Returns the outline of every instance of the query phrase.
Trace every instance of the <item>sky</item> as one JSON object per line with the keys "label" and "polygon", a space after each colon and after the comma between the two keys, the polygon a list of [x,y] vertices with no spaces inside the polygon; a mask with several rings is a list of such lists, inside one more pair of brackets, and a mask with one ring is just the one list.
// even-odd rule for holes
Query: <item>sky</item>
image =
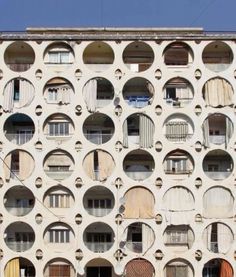
{"label": "sky", "polygon": [[202,27],[208,31],[236,31],[236,0],[0,0],[0,31],[23,31],[28,27]]}

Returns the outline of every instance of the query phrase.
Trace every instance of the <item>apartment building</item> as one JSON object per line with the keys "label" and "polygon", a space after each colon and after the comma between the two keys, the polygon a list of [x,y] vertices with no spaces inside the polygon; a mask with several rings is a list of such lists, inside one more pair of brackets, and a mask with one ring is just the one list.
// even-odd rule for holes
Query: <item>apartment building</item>
{"label": "apartment building", "polygon": [[23,32],[0,32],[0,153],[0,277],[119,277],[234,277],[236,269],[236,207],[235,203],[236,185],[235,167],[236,161],[236,132],[235,128],[236,104],[236,68],[235,64],[236,34],[224,32],[206,32],[200,28],[165,29],[153,28],[98,28],[92,29],[30,28]]}

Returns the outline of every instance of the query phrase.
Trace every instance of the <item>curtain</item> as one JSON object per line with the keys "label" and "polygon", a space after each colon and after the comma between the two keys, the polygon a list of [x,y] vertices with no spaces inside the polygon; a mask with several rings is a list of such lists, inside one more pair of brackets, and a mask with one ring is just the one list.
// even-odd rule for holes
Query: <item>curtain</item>
{"label": "curtain", "polygon": [[180,121],[176,121],[174,122],[168,122],[166,125],[166,135],[167,139],[175,141],[182,140],[187,138],[189,132],[188,128],[188,124],[186,122]]}
{"label": "curtain", "polygon": [[14,80],[10,80],[12,81],[8,82],[7,86],[5,88],[4,93],[3,106],[3,110],[6,112],[11,112],[13,111],[14,103]]}
{"label": "curtain", "polygon": [[20,90],[19,102],[19,106],[21,107],[28,106],[32,101],[34,97],[34,89],[31,83],[28,81],[24,79],[20,79],[19,85],[20,85],[19,91]]}
{"label": "curtain", "polygon": [[123,124],[123,147],[128,148],[128,126],[127,119],[126,119]]}
{"label": "curtain", "polygon": [[150,118],[149,118],[145,115],[144,114],[140,114],[139,117],[140,143],[140,147],[143,148],[149,148],[153,146],[153,145],[154,125]]}
{"label": "curtain", "polygon": [[225,79],[219,78],[214,78],[208,81],[207,81],[204,87],[204,98],[206,102],[207,105],[214,107],[224,106],[228,106],[233,104],[232,97],[233,99],[233,89],[231,85]]}
{"label": "curtain", "polygon": [[114,161],[110,154],[102,150],[97,150],[98,158],[99,176],[99,181],[105,181],[111,174],[115,166]]}
{"label": "curtain", "polygon": [[4,167],[5,180],[8,181],[10,180],[11,173],[10,168],[11,170],[11,166],[12,154],[10,154],[12,153],[8,154],[4,160],[3,169]]}
{"label": "curtain", "polygon": [[187,238],[188,248],[190,249],[192,246],[194,242],[194,235],[191,229],[188,228],[187,233]]}
{"label": "curtain", "polygon": [[233,243],[233,236],[230,229],[225,225],[220,223],[217,223],[217,235],[218,249],[219,253],[221,253],[226,254],[229,249],[230,245]]}
{"label": "curtain", "polygon": [[70,96],[72,89],[70,87],[66,86],[60,86],[57,90],[57,102],[60,103],[65,104],[69,104],[70,102]]}
{"label": "curtain", "polygon": [[207,218],[228,218],[233,216],[233,209],[234,199],[230,192],[226,189],[222,187],[215,187],[210,189],[204,194],[203,199],[203,216]]}
{"label": "curtain", "polygon": [[219,277],[233,277],[233,270],[231,266],[227,261],[223,260],[221,260],[220,269],[220,273]]}
{"label": "curtain", "polygon": [[225,147],[227,148],[229,141],[233,134],[233,125],[231,121],[227,116],[226,118],[226,132],[225,143]]}
{"label": "curtain", "polygon": [[211,251],[211,242],[212,228],[212,224],[210,225],[208,225],[205,229],[203,233],[203,241],[208,250]]}
{"label": "curtain", "polygon": [[84,97],[85,101],[88,111],[93,112],[97,111],[96,110],[97,94],[97,80],[95,79],[91,79],[93,80],[89,80],[85,85],[83,91],[84,89]]}
{"label": "curtain", "polygon": [[152,229],[147,225],[146,224],[142,224],[142,252],[144,253],[149,250],[149,249],[152,245],[154,241],[154,233]]}
{"label": "curtain", "polygon": [[94,163],[94,152],[95,151],[91,152],[85,157],[83,164],[83,167],[89,177],[93,180],[95,180]]}
{"label": "curtain", "polygon": [[142,187],[137,187],[130,189],[125,195],[125,206],[124,217],[127,218],[153,218],[154,216],[154,198],[151,192],[148,190]]}
{"label": "curtain", "polygon": [[19,258],[15,258],[11,260],[7,263],[7,264],[4,271],[4,277],[20,277],[20,263]]}
{"label": "curtain", "polygon": [[181,187],[175,187],[173,188],[172,188],[165,193],[163,200],[165,209],[171,211],[189,211],[194,209],[194,201],[193,197],[191,193],[188,189]]}
{"label": "curtain", "polygon": [[19,167],[20,171],[19,172],[19,176],[18,176],[20,180],[24,180],[32,173],[34,166],[34,161],[33,159],[27,152],[23,151],[19,151]]}
{"label": "curtain", "polygon": [[203,136],[203,145],[208,148],[210,147],[209,132],[209,123],[208,118],[204,120],[202,128]]}

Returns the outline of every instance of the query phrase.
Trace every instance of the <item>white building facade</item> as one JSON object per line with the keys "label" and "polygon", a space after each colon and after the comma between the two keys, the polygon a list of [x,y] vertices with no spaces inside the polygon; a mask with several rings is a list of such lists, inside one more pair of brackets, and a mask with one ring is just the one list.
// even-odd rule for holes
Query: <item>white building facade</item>
{"label": "white building facade", "polygon": [[113,277],[117,276],[136,277],[235,277],[236,243],[235,238],[236,216],[235,194],[236,134],[235,128],[236,98],[235,34],[206,32],[200,28],[184,29],[118,29],[114,28],[100,29],[39,29],[29,28],[25,33],[0,32],[0,127],[2,131],[0,137],[0,277],[72,277],[76,276],[97,277]]}

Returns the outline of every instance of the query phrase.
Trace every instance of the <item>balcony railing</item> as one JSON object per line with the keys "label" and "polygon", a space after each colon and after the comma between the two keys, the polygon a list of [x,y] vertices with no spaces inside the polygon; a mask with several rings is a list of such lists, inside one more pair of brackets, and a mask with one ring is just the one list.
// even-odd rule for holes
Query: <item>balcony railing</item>
{"label": "balcony railing", "polygon": [[134,180],[143,180],[149,177],[152,173],[152,171],[125,171],[126,175],[130,178]]}
{"label": "balcony railing", "polygon": [[6,133],[6,137],[9,141],[18,145],[21,145],[29,141],[30,141],[34,134],[33,130],[32,133],[20,133],[22,134],[14,133]]}
{"label": "balcony railing", "polygon": [[181,134],[165,134],[166,138],[170,141],[175,142],[184,142],[190,139],[191,137],[192,139],[193,134],[179,135]]}
{"label": "balcony railing", "polygon": [[143,251],[143,243],[141,242],[137,242],[127,241],[126,243],[126,247],[131,251],[138,253],[142,253]]}
{"label": "balcony railing", "polygon": [[181,175],[184,174],[191,174],[192,172],[192,170],[183,169],[181,170],[172,170],[174,169],[170,170],[165,169],[164,172],[165,170],[165,174]]}
{"label": "balcony railing", "polygon": [[[141,108],[146,106],[150,103],[149,102],[150,97],[148,96],[129,96],[127,100],[126,101],[128,104],[129,105],[136,108]],[[144,92],[143,94],[145,94]]]}
{"label": "balcony railing", "polygon": [[178,107],[176,108],[182,107],[188,104],[192,101],[193,98],[180,98],[176,99],[170,98],[164,98],[164,100],[165,100],[167,104],[174,106],[172,107]]}
{"label": "balcony railing", "polygon": [[96,253],[102,253],[107,251],[112,247],[113,243],[111,242],[85,242],[85,244],[88,248],[90,250]]}
{"label": "balcony railing", "polygon": [[31,242],[32,241],[24,242],[8,241],[7,240],[6,244],[8,247],[14,251],[19,252],[23,252],[29,249],[33,246],[34,242],[33,241]]}
{"label": "balcony railing", "polygon": [[225,70],[229,67],[230,63],[205,63],[205,66],[209,69],[215,72],[219,72]]}
{"label": "balcony railing", "polygon": [[63,171],[56,171],[44,170],[47,175],[48,176],[53,179],[56,180],[62,180],[68,178],[73,172],[73,170]]}
{"label": "balcony railing", "polygon": [[85,209],[89,212],[88,213],[94,216],[99,217],[105,216],[111,212],[113,210],[110,208],[87,208]]}
{"label": "balcony railing", "polygon": [[110,104],[112,100],[113,99],[97,99],[96,103],[96,107],[98,108],[102,108]]}
{"label": "balcony railing", "polygon": [[221,144],[225,143],[226,136],[224,135],[210,135],[209,137],[210,143],[217,144]]}
{"label": "balcony railing", "polygon": [[28,70],[32,65],[31,63],[7,63],[7,66],[12,70],[18,72],[20,72]]}
{"label": "balcony railing", "polygon": [[110,140],[113,134],[94,134],[84,133],[84,136],[91,142],[95,144],[101,144],[105,143]]}
{"label": "balcony railing", "polygon": [[5,206],[7,210],[7,211],[16,216],[23,216],[29,213],[33,208],[33,206],[29,207],[23,207],[9,206]]}
{"label": "balcony railing", "polygon": [[218,242],[210,242],[210,251],[215,252],[213,253],[218,253]]}
{"label": "balcony railing", "polygon": [[87,63],[86,65],[89,69],[93,71],[98,72],[106,70],[110,67],[112,63],[106,64],[98,63],[100,64],[95,64],[89,63],[89,64]]}
{"label": "balcony railing", "polygon": [[205,174],[210,178],[214,180],[221,180],[225,179],[230,176],[232,172],[230,171],[210,171],[204,170]]}
{"label": "balcony railing", "polygon": [[130,143],[139,144],[140,140],[140,135],[128,135],[128,142]]}

